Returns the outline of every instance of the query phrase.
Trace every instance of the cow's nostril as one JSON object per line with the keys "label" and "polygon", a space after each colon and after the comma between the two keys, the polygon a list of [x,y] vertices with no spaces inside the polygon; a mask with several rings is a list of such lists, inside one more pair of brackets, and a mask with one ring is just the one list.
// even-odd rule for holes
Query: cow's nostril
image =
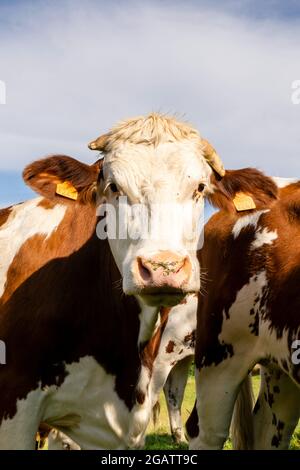
{"label": "cow's nostril", "polygon": [[136,276],[137,284],[146,287],[153,288],[151,287],[160,288],[171,288],[180,289],[188,283],[191,273],[191,263],[188,256],[183,257],[175,253],[165,251],[167,252],[162,252],[150,257],[138,256],[134,264],[134,275]]}
{"label": "cow's nostril", "polygon": [[143,262],[142,258],[139,257],[138,260],[137,260],[139,273],[143,281],[149,281],[151,278],[152,277],[151,270],[147,268],[147,267]]}

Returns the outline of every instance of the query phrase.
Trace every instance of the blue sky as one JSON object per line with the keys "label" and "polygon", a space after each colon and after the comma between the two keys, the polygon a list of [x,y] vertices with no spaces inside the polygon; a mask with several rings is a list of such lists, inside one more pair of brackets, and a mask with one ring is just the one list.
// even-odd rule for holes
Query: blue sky
{"label": "blue sky", "polygon": [[257,167],[272,175],[300,176],[300,105],[293,105],[291,99],[293,81],[300,80],[300,2],[295,0],[269,0],[152,1],[134,2],[129,0],[106,2],[99,0],[61,0],[12,1],[0,0],[0,79],[6,83],[7,95],[5,105],[0,105],[0,206],[26,199],[31,194],[22,183],[20,175],[25,165],[31,161],[53,153],[64,153],[92,163],[96,156],[86,148],[88,142],[121,119],[155,110],[176,113],[193,123],[205,137],[209,139],[221,155],[227,168]]}
{"label": "blue sky", "polygon": [[0,174],[0,186],[1,184],[0,193],[0,207],[7,207],[14,202],[21,202],[35,196],[34,193],[27,187],[25,186],[20,173],[13,171],[2,171]]}
{"label": "blue sky", "polygon": [[[231,14],[257,18],[261,19],[266,18],[294,18],[300,15],[300,4],[298,0],[219,0],[165,0],[160,0],[159,3],[171,5],[179,8],[182,3],[201,8],[213,7],[217,10],[225,11]],[[46,0],[35,0],[31,1],[25,0],[1,0],[1,5],[11,9],[11,5],[21,7],[26,3],[30,5],[32,4],[41,6],[50,3]],[[108,2],[101,0],[89,1],[102,8],[107,8],[108,4],[120,7],[125,4],[130,2],[130,0],[119,0]],[[61,3],[61,0],[51,0],[52,5],[56,6]]]}

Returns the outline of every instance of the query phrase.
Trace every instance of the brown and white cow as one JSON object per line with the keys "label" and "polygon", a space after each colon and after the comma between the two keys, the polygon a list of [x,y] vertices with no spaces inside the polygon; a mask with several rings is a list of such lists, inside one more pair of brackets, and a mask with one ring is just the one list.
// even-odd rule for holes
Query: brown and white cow
{"label": "brown and white cow", "polygon": [[262,385],[260,395],[249,421],[242,423],[246,431],[242,444],[242,448],[267,449],[287,448],[300,414],[300,362],[299,357],[300,321],[300,182],[271,179],[252,169],[227,171],[222,181],[215,181],[211,200],[220,210],[207,224],[205,230],[205,244],[199,255],[201,269],[205,269],[210,280],[206,287],[207,295],[202,296],[199,302],[197,326],[196,360],[197,404],[187,424],[191,449],[221,449],[228,435],[234,405],[239,388],[254,365],[259,362],[262,366]]}
{"label": "brown and white cow", "polygon": [[[148,391],[153,409],[152,417],[156,426],[159,419],[160,408],[158,399],[163,388],[168,411],[171,434],[176,443],[186,442],[181,413],[181,409],[191,364],[194,357],[197,306],[198,300],[197,295],[188,295],[181,304],[170,309],[164,309],[162,313],[162,319],[157,333],[152,337],[144,351],[142,363],[148,367],[151,372]],[[48,450],[80,450],[79,446],[75,443],[64,433],[46,427],[46,437],[48,437]],[[145,423],[144,434],[140,436],[139,442],[134,441],[134,445],[143,446],[147,423]],[[43,448],[44,441],[40,444]],[[45,426],[42,426],[42,433]]]}
{"label": "brown and white cow", "polygon": [[[103,151],[103,159],[90,167],[66,156],[49,157],[29,165],[24,172],[24,180],[43,197],[1,211],[0,230],[1,263],[0,268],[0,337],[7,346],[7,364],[0,369],[0,448],[5,449],[34,449],[35,435],[41,421],[59,429],[68,429],[68,436],[84,449],[101,448],[122,448],[138,444],[145,431],[152,410],[151,383],[153,363],[159,348],[165,309],[159,317],[160,309],[173,306],[200,289],[200,279],[196,248],[199,237],[197,222],[203,210],[202,195],[214,172],[220,176],[225,172],[217,155],[192,127],[161,115],[152,115],[122,123],[89,147]],[[127,223],[136,235],[131,237],[109,236],[109,240],[99,238],[103,220],[96,220],[95,207],[104,200],[116,209],[118,223]],[[132,217],[132,207],[138,204],[146,209],[150,223],[146,228],[143,217]],[[165,209],[171,204],[183,216],[173,220]],[[193,237],[185,238],[185,226],[191,224]],[[113,225],[113,220],[107,217],[108,233]]]}

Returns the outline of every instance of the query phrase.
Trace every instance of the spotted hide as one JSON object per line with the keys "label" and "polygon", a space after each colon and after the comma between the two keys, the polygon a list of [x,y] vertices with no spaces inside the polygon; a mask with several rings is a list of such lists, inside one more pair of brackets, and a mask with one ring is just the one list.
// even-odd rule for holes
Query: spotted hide
{"label": "spotted hide", "polygon": [[[257,402],[248,422],[242,420],[242,427],[250,429],[243,442],[238,442],[236,447],[262,449],[286,449],[300,414],[300,373],[299,346],[297,356],[295,346],[300,338],[300,183],[296,181],[285,181],[268,178],[256,170],[247,169],[236,171],[228,171],[221,181],[215,181],[215,189],[211,196],[211,202],[221,210],[211,218],[206,227],[204,247],[199,254],[200,266],[205,270],[210,281],[207,286],[207,295],[201,296],[198,309],[196,360],[197,401],[193,412],[187,424],[191,449],[221,449],[228,435],[234,404],[241,385],[255,364],[260,363],[262,371],[261,389]],[[251,197],[256,209],[237,211],[232,201],[238,192]]]}

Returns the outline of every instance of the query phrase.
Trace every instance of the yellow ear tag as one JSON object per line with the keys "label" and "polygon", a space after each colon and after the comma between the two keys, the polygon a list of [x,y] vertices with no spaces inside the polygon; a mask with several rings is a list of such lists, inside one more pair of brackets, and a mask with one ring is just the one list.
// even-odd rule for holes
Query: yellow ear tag
{"label": "yellow ear tag", "polygon": [[78,193],[74,186],[69,182],[67,181],[56,185],[56,194],[67,198],[69,199],[76,200],[78,199]]}
{"label": "yellow ear tag", "polygon": [[251,210],[256,209],[256,205],[252,197],[242,192],[238,192],[235,196],[233,200],[235,207],[238,212]]}

